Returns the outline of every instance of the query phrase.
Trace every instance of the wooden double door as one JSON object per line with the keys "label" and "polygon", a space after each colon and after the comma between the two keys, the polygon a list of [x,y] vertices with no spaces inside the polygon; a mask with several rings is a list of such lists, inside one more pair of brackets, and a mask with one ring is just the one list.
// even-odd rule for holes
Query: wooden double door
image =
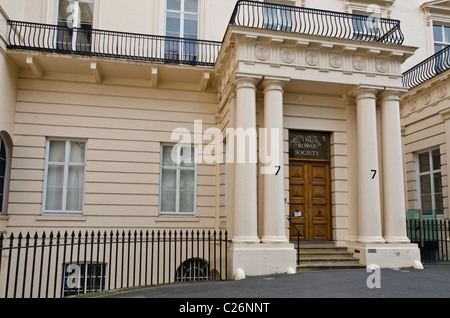
{"label": "wooden double door", "polygon": [[[291,159],[289,167],[290,175],[289,183],[290,187],[290,198],[289,200],[291,221],[301,233],[300,239],[304,241],[332,241],[331,220],[331,202],[330,161],[309,161],[305,160]],[[291,223],[290,228],[290,241],[297,241],[297,232]]]}

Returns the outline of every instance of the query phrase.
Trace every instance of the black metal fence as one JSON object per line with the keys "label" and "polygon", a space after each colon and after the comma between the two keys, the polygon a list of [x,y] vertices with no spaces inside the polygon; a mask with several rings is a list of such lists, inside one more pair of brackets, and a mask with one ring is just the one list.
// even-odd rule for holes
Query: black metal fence
{"label": "black metal fence", "polygon": [[222,44],[221,42],[173,37],[111,31],[86,28],[70,28],[66,26],[44,24],[18,21],[8,21],[8,48],[81,55],[148,61],[165,63],[207,66],[214,66],[216,60]]}
{"label": "black metal fence", "polygon": [[421,62],[404,73],[403,74],[403,86],[408,88],[412,88],[421,84],[437,75],[441,74],[450,68],[450,46],[448,46],[443,49]]}
{"label": "black metal fence", "polygon": [[427,219],[411,219],[407,221],[407,233],[412,243],[417,243],[420,249],[421,255],[421,260],[424,262],[446,262],[450,261],[449,251],[450,253],[450,232],[449,234],[450,227],[449,220]]}
{"label": "black metal fence", "polygon": [[258,28],[285,31],[306,34],[332,37],[393,44],[402,44],[404,40],[404,36],[401,30],[399,20],[387,19],[374,16],[367,16],[331,11],[322,10],[271,3],[243,0],[237,2],[229,24],[254,28]]}
{"label": "black metal fence", "polygon": [[17,236],[11,234],[7,238],[0,234],[0,297],[5,298],[58,298],[100,291],[142,286],[146,286],[188,281],[213,280],[227,280],[228,233],[220,231],[165,231],[117,231],[91,233],[73,232],[42,234],[35,233],[32,237],[28,232],[24,237],[20,232]]}

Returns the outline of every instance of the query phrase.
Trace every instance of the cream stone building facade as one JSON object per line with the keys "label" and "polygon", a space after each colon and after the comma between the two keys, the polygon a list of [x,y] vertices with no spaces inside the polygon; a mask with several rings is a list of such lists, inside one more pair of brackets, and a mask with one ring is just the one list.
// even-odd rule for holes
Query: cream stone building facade
{"label": "cream stone building facade", "polygon": [[[445,45],[450,14],[449,1],[391,0],[255,1],[180,0],[119,1],[115,0],[0,0],[0,74],[1,78],[0,117],[2,174],[0,230],[6,233],[75,229],[204,229],[227,230],[231,239],[229,278],[296,271],[295,231],[290,222],[300,228],[302,241],[326,241],[348,248],[363,265],[377,264],[382,267],[420,267],[419,246],[411,243],[406,234],[406,209],[420,209],[416,155],[429,150],[431,160],[436,157],[432,150],[439,149],[442,181],[442,218],[448,218],[447,145],[448,133],[448,74],[444,72],[410,90],[404,85],[402,73],[434,54],[435,45]],[[274,129],[271,147],[278,147],[278,157],[270,156],[265,146],[270,138],[259,129]],[[204,155],[213,149],[223,149],[222,160],[208,161]],[[243,147],[230,131],[243,130],[248,143]],[[182,132],[192,135],[192,143],[178,143]],[[435,42],[437,26],[441,26],[444,40]],[[176,161],[170,156],[178,150],[178,157],[201,159]],[[244,148],[247,157],[242,163],[237,160]],[[267,155],[276,164],[266,165]]]}

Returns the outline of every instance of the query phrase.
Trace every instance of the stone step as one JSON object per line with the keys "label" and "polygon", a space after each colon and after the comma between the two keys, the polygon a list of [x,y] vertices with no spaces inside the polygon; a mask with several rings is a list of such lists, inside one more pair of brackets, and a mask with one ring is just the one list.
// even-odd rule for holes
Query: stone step
{"label": "stone step", "polygon": [[359,260],[355,258],[351,257],[331,257],[311,258],[312,257],[304,258],[300,257],[300,264],[343,264],[341,263],[350,264],[359,264]]}
{"label": "stone step", "polygon": [[[352,253],[345,247],[338,247],[332,242],[301,242],[299,251],[300,257],[300,265],[296,266],[298,271],[313,270],[347,269],[361,269],[366,267],[360,263],[358,259],[354,257]],[[297,244],[295,244],[296,250],[297,248]]]}
{"label": "stone step", "polygon": [[297,265],[297,271],[305,271],[324,270],[347,269],[363,269],[367,268],[364,265],[360,264],[329,264],[326,263],[322,264],[303,264]]}

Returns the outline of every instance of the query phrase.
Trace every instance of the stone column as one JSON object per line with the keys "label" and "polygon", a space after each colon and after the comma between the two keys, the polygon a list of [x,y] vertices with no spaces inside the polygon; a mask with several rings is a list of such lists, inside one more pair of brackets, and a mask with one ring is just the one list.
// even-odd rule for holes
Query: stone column
{"label": "stone column", "polygon": [[359,214],[359,231],[357,241],[361,243],[384,243],[381,227],[381,212],[380,193],[377,132],[376,109],[376,90],[368,88],[360,88],[353,93],[356,99],[357,115],[358,174]]}
{"label": "stone column", "polygon": [[383,183],[383,210],[384,238],[387,243],[409,243],[410,241],[406,232],[406,211],[404,189],[403,161],[401,132],[400,115],[400,91],[396,91],[384,90],[379,96],[381,103],[381,123],[382,145]]}
{"label": "stone column", "polygon": [[[235,164],[234,205],[234,231],[232,241],[235,243],[259,243],[260,240],[257,234],[257,165],[256,160],[257,156],[256,137],[256,79],[243,77],[245,78],[239,78],[235,81],[236,91],[236,135],[242,133],[246,133],[246,140],[244,144],[243,139],[235,135]],[[245,161],[243,155],[245,153]]]}
{"label": "stone column", "polygon": [[284,208],[284,164],[283,141],[283,92],[284,81],[276,79],[267,79],[263,82],[264,90],[264,123],[265,133],[263,137],[263,147],[259,149],[262,154],[261,172],[263,177],[264,186],[263,205],[263,232],[262,243],[287,243],[288,239],[286,236],[286,220]]}

